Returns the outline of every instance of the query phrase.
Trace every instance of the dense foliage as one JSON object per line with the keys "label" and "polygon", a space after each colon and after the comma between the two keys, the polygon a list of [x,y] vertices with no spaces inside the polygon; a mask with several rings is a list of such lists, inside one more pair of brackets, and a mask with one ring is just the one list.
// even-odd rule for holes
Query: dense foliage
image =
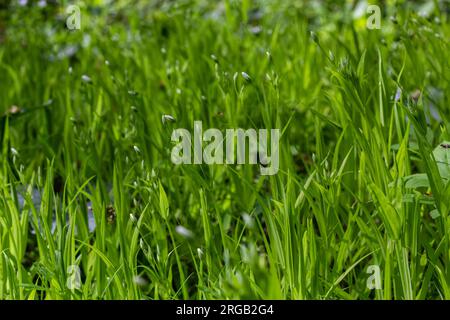
{"label": "dense foliage", "polygon": [[[449,163],[450,113],[449,1],[380,1],[381,29],[368,29],[364,1],[181,1],[80,1],[81,29],[70,31],[66,26],[68,1],[3,1],[0,5],[0,299],[204,299],[219,298],[336,299],[450,299],[450,176]],[[262,177],[258,165],[174,165],[170,159],[172,129],[193,129],[194,120],[202,120],[204,128],[281,128],[279,174]],[[381,268],[381,290],[370,290],[367,286],[369,265]],[[80,270],[80,282],[70,286],[74,270]]]}

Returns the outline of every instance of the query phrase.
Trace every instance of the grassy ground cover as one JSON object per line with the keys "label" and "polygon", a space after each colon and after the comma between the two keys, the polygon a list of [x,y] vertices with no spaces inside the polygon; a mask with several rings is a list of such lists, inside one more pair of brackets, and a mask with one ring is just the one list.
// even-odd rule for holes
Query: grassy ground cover
{"label": "grassy ground cover", "polygon": [[[176,1],[80,1],[81,30],[69,31],[66,26],[68,1],[3,1],[0,6],[0,299],[214,299],[218,298],[283,299],[450,299],[450,89],[449,3],[445,1],[380,1],[381,29],[367,29],[364,1],[216,1],[182,0]],[[279,147],[280,165],[277,175],[262,176],[257,165],[176,165],[171,162],[171,132],[178,127],[193,130],[194,120],[201,120],[204,128],[280,128],[281,135]],[[367,285],[372,270],[380,270],[379,289],[370,290]]]}

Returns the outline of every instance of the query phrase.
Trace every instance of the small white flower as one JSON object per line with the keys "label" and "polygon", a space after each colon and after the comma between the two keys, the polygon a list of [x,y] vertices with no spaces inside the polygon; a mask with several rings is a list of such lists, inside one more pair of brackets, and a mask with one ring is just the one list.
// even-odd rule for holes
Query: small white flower
{"label": "small white flower", "polygon": [[15,148],[11,147],[11,149],[10,149],[12,154],[15,156],[17,156],[19,154],[17,150]]}
{"label": "small white flower", "polygon": [[203,255],[203,252],[201,248],[197,248],[197,252],[199,259],[201,259]]}
{"label": "small white flower", "polygon": [[47,4],[45,0],[40,0],[37,5],[41,8],[46,7]]}
{"label": "small white flower", "polygon": [[133,148],[136,153],[140,153],[141,152],[139,148],[137,146],[133,146]]}
{"label": "small white flower", "polygon": [[26,6],[28,2],[28,0],[19,0],[18,3],[20,6]]}
{"label": "small white flower", "polygon": [[165,121],[170,122],[174,122],[176,121],[175,118],[170,115],[163,115],[162,118],[162,123],[164,124],[167,122]]}
{"label": "small white flower", "polygon": [[251,77],[245,72],[241,72],[242,77],[247,81],[251,81]]}
{"label": "small white flower", "polygon": [[193,232],[183,226],[180,225],[175,228],[175,231],[182,236],[186,238],[193,238],[194,235]]}
{"label": "small white flower", "polygon": [[92,80],[89,76],[85,75],[81,75],[83,76],[81,78],[83,82],[90,83],[92,82]]}

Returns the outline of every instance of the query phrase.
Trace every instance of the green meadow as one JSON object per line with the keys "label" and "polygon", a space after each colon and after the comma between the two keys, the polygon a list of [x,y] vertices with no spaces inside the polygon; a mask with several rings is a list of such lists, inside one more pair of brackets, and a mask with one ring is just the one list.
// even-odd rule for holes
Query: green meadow
{"label": "green meadow", "polygon": [[[450,3],[445,0],[417,1],[390,0],[384,1],[203,0],[153,1],[3,1],[0,5],[0,299],[389,299],[450,299]],[[194,121],[202,121],[203,129],[216,128],[225,135],[226,129],[279,129],[279,168],[275,175],[263,175],[259,164],[243,163],[201,164],[175,164],[172,160],[173,132],[180,127],[194,133]],[[379,28],[373,28],[378,12],[366,12],[368,4],[379,6]],[[76,28],[77,11],[66,11],[71,3],[79,8],[80,28]]]}

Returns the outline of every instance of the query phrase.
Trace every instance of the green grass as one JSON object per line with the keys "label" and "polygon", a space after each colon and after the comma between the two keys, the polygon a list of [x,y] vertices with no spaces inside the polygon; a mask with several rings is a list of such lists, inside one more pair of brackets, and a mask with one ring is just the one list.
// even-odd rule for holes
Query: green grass
{"label": "green grass", "polygon": [[[450,190],[449,151],[439,144],[450,140],[450,47],[449,2],[428,0],[428,17],[418,16],[424,2],[384,1],[380,31],[365,28],[366,16],[353,20],[354,3],[283,1],[206,1],[182,0],[133,5],[123,1],[81,7],[81,30],[69,32],[65,27],[65,6],[0,8],[0,293],[0,299],[442,299],[450,299]],[[283,132],[280,141],[280,169],[277,175],[261,176],[257,165],[173,165],[170,159],[172,129],[185,128],[192,132],[195,119],[203,121],[203,128],[279,128]],[[368,266],[379,265],[381,273],[381,290],[367,289]],[[73,264],[81,269],[81,286],[73,291],[66,285]],[[92,211],[97,227],[92,233],[88,227],[88,211]],[[177,122],[161,121],[163,115],[172,115]],[[252,79],[247,82],[240,74],[245,71]]]}

